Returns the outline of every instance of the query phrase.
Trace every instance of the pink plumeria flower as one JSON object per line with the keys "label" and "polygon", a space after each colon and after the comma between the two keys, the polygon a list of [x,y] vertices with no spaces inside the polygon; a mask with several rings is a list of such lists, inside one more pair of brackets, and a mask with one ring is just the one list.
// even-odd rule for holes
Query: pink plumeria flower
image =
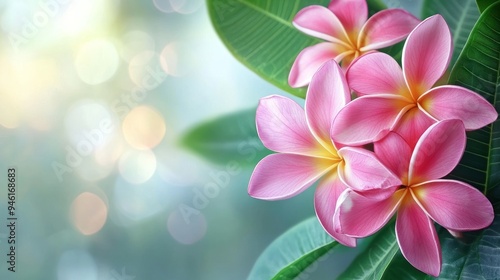
{"label": "pink plumeria flower", "polygon": [[[252,197],[268,200],[276,200],[289,198],[298,194],[310,186],[316,181],[322,178],[315,192],[315,209],[320,222],[326,231],[339,242],[347,246],[356,246],[355,239],[335,232],[333,226],[333,217],[338,197],[348,186],[359,189],[363,186],[359,183],[369,181],[373,188],[381,187],[388,182],[399,182],[385,166],[379,162],[374,153],[360,148],[344,147],[340,149],[330,138],[330,130],[334,116],[350,99],[350,92],[341,69],[336,62],[332,60],[326,63],[315,75],[308,90],[304,109],[289,98],[278,96],[271,96],[261,99],[256,114],[256,122],[258,134],[264,145],[269,149],[278,152],[262,159],[256,166],[249,183],[248,192]],[[370,166],[376,173],[365,173],[365,166]]]}
{"label": "pink plumeria flower", "polygon": [[[466,137],[463,123],[459,120],[445,120],[434,124],[427,129],[417,143],[413,151],[403,138],[392,131],[386,137],[373,145],[378,158],[400,178],[401,185],[389,185],[384,189],[373,190],[368,188],[361,192],[346,190],[339,199],[339,205],[334,218],[337,232],[359,238],[371,235],[385,225],[397,211],[396,228],[396,236],[403,255],[417,269],[434,276],[438,276],[441,268],[441,251],[439,241],[433,221],[453,232],[476,230],[487,227],[492,223],[494,216],[492,205],[480,191],[465,183],[453,180],[441,179],[454,169],[458,163],[465,149]],[[366,166],[368,173],[370,167]]]}
{"label": "pink plumeria flower", "polygon": [[471,90],[459,86],[449,85],[433,87],[446,71],[452,54],[452,38],[447,24],[439,14],[426,19],[415,28],[409,35],[404,47],[402,60],[403,70],[392,57],[382,53],[374,53],[365,55],[356,60],[347,71],[346,75],[349,85],[360,97],[349,104],[339,113],[332,129],[332,136],[334,140],[347,145],[360,145],[375,141],[381,138],[389,131],[395,131],[408,141],[410,145],[414,146],[420,135],[432,124],[439,120],[452,119],[459,119],[463,121],[467,130],[472,130],[480,128],[496,120],[498,115],[493,106],[485,99]]}
{"label": "pink plumeria flower", "polygon": [[307,34],[327,41],[304,49],[295,60],[289,75],[289,84],[293,87],[301,87],[309,84],[312,76],[324,62],[334,59],[346,69],[353,60],[361,55],[374,50],[390,46],[404,39],[419,22],[417,18],[402,9],[391,9],[380,11],[367,20],[368,16],[367,4],[365,0],[332,0],[328,7],[313,5],[299,11],[293,21],[293,25],[301,31]]}

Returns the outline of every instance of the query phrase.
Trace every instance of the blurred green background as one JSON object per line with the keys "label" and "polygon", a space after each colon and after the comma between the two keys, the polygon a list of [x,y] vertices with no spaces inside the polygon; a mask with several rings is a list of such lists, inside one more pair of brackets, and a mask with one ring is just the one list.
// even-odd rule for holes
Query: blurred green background
{"label": "blurred green background", "polygon": [[[213,31],[203,0],[52,0],[32,1],[0,0],[0,250],[0,279],[138,279],[245,279],[258,256],[270,242],[293,225],[313,215],[312,188],[299,196],[285,201],[267,202],[249,198],[246,187],[253,168],[231,160],[217,164],[210,163],[184,148],[183,135],[198,124],[226,114],[256,107],[260,97],[272,94],[290,96],[257,77],[232,57]],[[17,168],[16,218],[16,273],[9,272],[6,253],[8,248],[7,171],[9,167]],[[303,279],[324,279],[337,274],[337,267],[342,267],[341,257],[312,269]],[[260,150],[249,140],[242,142],[242,161]],[[415,1],[385,1],[392,7],[404,5],[415,10]]]}

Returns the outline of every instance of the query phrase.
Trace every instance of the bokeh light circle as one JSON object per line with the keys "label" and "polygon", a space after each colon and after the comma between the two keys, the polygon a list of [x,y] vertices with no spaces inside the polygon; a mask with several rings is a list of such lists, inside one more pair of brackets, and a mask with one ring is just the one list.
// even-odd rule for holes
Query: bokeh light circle
{"label": "bokeh light circle", "polygon": [[177,77],[184,76],[188,71],[188,66],[187,60],[189,59],[189,55],[185,51],[190,48],[184,43],[176,41],[168,44],[164,47],[160,55],[160,63],[162,70],[169,75]]}
{"label": "bokeh light circle", "polygon": [[100,230],[104,225],[107,219],[108,208],[102,199],[98,196],[92,193],[88,192],[84,192],[76,197],[71,206],[71,218],[74,224],[81,233],[85,235],[90,235],[94,234]]}
{"label": "bokeh light circle", "polygon": [[132,82],[140,88],[149,91],[154,89],[158,87],[165,79],[167,75],[163,70],[160,64],[160,60],[159,55],[152,51],[144,51],[135,55],[130,61],[128,69],[129,71],[129,76]]}
{"label": "bokeh light circle", "polygon": [[177,12],[183,14],[189,14],[193,13],[197,11],[201,8],[203,4],[203,0],[170,0],[170,3],[173,9]]}
{"label": "bokeh light circle", "polygon": [[[70,147],[64,148],[67,150],[72,150],[77,153],[83,152],[79,155],[87,156],[87,150],[95,151],[96,149],[104,146],[110,142],[116,135],[117,127],[117,121],[116,117],[111,111],[106,104],[94,100],[86,99],[87,100],[82,100],[71,106],[65,118],[65,128],[67,136],[71,143]],[[66,151],[70,153],[71,151]]]}
{"label": "bokeh light circle", "polygon": [[198,210],[185,205],[181,205],[178,209],[170,214],[167,221],[167,228],[172,237],[178,242],[185,245],[193,244],[197,242],[203,238],[206,234],[207,228],[207,224],[206,219],[203,213]]}
{"label": "bokeh light circle", "polygon": [[157,162],[156,158],[154,154],[151,150],[139,150],[131,149],[124,152],[120,158],[119,163],[119,170],[122,177],[127,181],[133,184],[140,184],[145,182],[150,179],[156,170]]}
{"label": "bokeh light circle", "polygon": [[160,143],[164,136],[166,130],[165,123],[162,116],[154,109],[148,106],[140,106],[133,109],[125,118],[122,125],[122,129],[125,140],[133,147],[137,149],[151,149]]}
{"label": "bokeh light circle", "polygon": [[79,50],[75,61],[75,65],[79,78],[86,83],[92,85],[100,84],[110,79],[114,75],[118,68],[119,64],[119,58],[117,50],[113,44],[105,40],[98,39],[85,43]]}

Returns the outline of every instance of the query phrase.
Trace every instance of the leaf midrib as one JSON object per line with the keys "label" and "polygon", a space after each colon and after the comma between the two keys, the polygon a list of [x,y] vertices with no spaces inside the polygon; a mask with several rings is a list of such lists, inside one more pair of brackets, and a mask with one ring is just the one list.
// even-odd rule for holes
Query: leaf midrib
{"label": "leaf midrib", "polygon": [[[492,164],[491,162],[492,156],[492,150],[494,135],[494,130],[495,124],[497,121],[496,119],[489,127],[489,132],[490,134],[488,146],[489,147],[488,152],[488,157],[486,173],[486,178],[484,192],[485,196],[488,193],[490,185],[491,168]],[[500,52],[498,52],[497,63],[497,74],[497,79],[495,88],[495,92],[493,98],[493,106],[496,107],[498,94],[497,89],[498,91],[498,86],[500,82]],[[497,17],[497,21],[499,21],[498,19]],[[495,15],[492,16],[495,17]]]}
{"label": "leaf midrib", "polygon": [[244,0],[238,0],[236,1],[262,14],[271,18],[288,27],[294,29],[294,27],[291,22],[288,21],[274,14],[269,12],[262,8],[256,5],[251,3]]}
{"label": "leaf midrib", "polygon": [[397,248],[395,251],[395,247],[399,247],[396,237],[395,237],[394,241],[392,245],[389,249],[388,251],[394,251],[390,257],[391,259],[391,261],[386,263],[385,267],[379,272],[381,273],[376,273],[378,277],[374,279],[381,279],[385,273],[387,269],[396,255],[398,251]]}
{"label": "leaf midrib", "polygon": [[[322,246],[312,249],[308,252],[304,254],[299,258],[291,262],[282,268],[272,279],[280,279],[277,277],[281,277],[283,273],[284,273],[292,266],[296,266],[296,264],[300,263],[305,259],[309,257],[309,256],[317,251],[327,247],[331,247],[330,249],[326,250],[320,255],[319,254],[318,258],[311,262],[310,263],[309,265],[313,263],[339,245],[341,244],[335,241],[331,242],[326,244]],[[300,271],[299,269],[299,274],[296,276],[300,275],[303,271],[304,270]]]}
{"label": "leaf midrib", "polygon": [[[455,30],[455,35],[453,39],[453,42],[454,46],[456,45],[458,40],[460,36],[459,35],[461,32],[463,28],[463,25],[465,21],[466,16],[471,6],[474,7],[476,6],[475,1],[476,0],[469,0],[467,4],[465,9],[463,9],[463,12],[460,17],[457,23]],[[473,2],[472,6],[471,3],[471,2]]]}

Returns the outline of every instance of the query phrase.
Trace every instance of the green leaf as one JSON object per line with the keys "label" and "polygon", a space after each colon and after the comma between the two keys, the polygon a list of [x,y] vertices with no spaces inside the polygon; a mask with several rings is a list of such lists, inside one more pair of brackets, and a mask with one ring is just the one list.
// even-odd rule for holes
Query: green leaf
{"label": "green leaf", "polygon": [[[464,49],[452,71],[449,83],[465,87],[478,93],[484,97],[496,108],[497,112],[500,111],[500,82],[499,78],[500,68],[500,1],[490,7],[482,14],[471,33]],[[496,207],[500,204],[500,120],[497,119],[494,123],[476,131],[468,132],[468,137],[466,151],[461,161],[450,177],[464,181],[476,187],[485,193]]]}
{"label": "green leaf", "polygon": [[316,217],[312,217],[295,226],[286,232],[269,245],[256,262],[249,276],[248,280],[274,279],[293,279],[299,275],[309,266],[319,259],[329,251],[335,248],[342,246],[327,234],[319,223]]}
{"label": "green leaf", "polygon": [[384,9],[387,9],[387,7],[384,1],[378,0],[367,0],[368,9],[369,13],[370,16]]}
{"label": "green leaf", "polygon": [[453,237],[445,230],[441,232],[440,237],[443,250],[443,266],[442,271],[438,279],[500,279],[500,246],[500,215],[497,214],[492,225],[485,230],[465,233],[462,241]]}
{"label": "green leaf", "polygon": [[382,229],[373,240],[367,249],[363,253],[359,255],[351,265],[339,278],[340,279],[352,280],[359,279],[381,279],[385,272],[388,266],[395,257],[399,250],[399,247],[395,235],[395,226],[394,222],[391,222]]}
{"label": "green leaf", "polygon": [[253,167],[261,159],[270,153],[263,145],[258,137],[255,125],[255,118],[256,108],[247,110],[227,115],[218,118],[201,124],[188,132],[182,137],[181,144],[189,149],[214,162],[220,164],[229,164],[233,161],[237,162],[240,166],[246,166]]}
{"label": "green leaf", "polygon": [[495,0],[476,0],[476,2],[480,12],[482,13],[487,8],[491,5],[497,1]]}
{"label": "green leaf", "polygon": [[450,65],[454,65],[454,64],[463,48],[466,41],[471,30],[479,16],[479,12],[475,0],[462,0],[446,1],[424,0],[422,11],[422,19],[423,19],[436,14],[441,14],[444,18],[449,26],[453,37],[454,51]]}
{"label": "green leaf", "polygon": [[388,280],[399,279],[417,279],[421,280],[428,279],[434,279],[434,278],[418,270],[411,265],[404,257],[400,251],[398,251],[391,262],[387,267],[383,275],[380,279]]}
{"label": "green leaf", "polygon": [[309,279],[317,268],[317,265],[325,265],[331,268],[331,277],[334,278],[341,273],[350,262],[368,246],[373,239],[373,237],[358,239],[356,248],[345,247],[337,242],[328,235],[320,224],[316,217],[312,217],[295,226],[283,234],[270,244],[261,255],[256,262],[250,273],[248,280],[273,279]]}
{"label": "green leaf", "polygon": [[[327,6],[331,0],[318,0],[313,2],[306,0],[207,0],[208,10],[213,26],[221,39],[229,50],[238,60],[260,76],[283,90],[300,97],[305,97],[306,92],[305,88],[295,89],[288,86],[288,77],[290,69],[296,57],[300,51],[309,46],[317,44],[322,40],[303,34],[292,25],[292,21],[299,10],[310,5],[318,5]],[[372,14],[386,7],[380,0],[370,0],[369,5],[369,10]]]}

